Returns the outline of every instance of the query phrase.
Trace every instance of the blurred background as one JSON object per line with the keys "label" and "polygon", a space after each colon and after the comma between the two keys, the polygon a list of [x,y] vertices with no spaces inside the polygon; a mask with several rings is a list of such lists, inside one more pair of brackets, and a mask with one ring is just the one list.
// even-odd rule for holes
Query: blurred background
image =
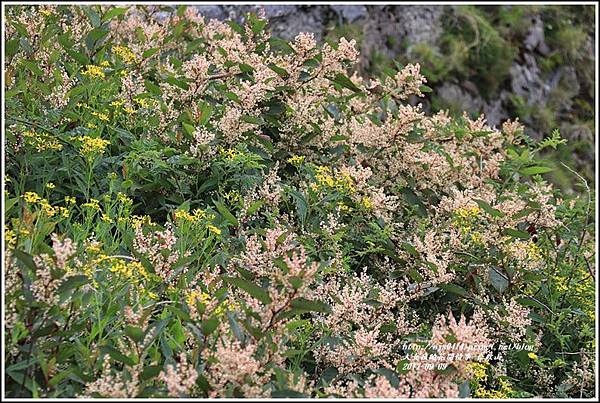
{"label": "blurred background", "polygon": [[518,117],[526,127],[526,134],[536,140],[550,135],[557,128],[569,144],[545,156],[556,168],[549,178],[564,190],[573,190],[573,175],[557,162],[562,161],[573,168],[593,184],[595,151],[594,100],[595,57],[594,52],[595,6],[518,5],[482,6],[462,5],[434,6],[426,5],[271,5],[209,5],[195,6],[208,18],[243,20],[244,14],[264,9],[274,35],[291,40],[300,32],[313,32],[320,41],[336,41],[341,37],[356,39],[362,56],[358,69],[364,74],[379,75],[385,68],[394,66],[394,59],[400,63],[420,63],[429,85],[434,91],[421,100],[425,110],[434,112],[443,109],[460,114],[465,111],[474,116],[484,113],[490,126],[497,126],[506,119]]}

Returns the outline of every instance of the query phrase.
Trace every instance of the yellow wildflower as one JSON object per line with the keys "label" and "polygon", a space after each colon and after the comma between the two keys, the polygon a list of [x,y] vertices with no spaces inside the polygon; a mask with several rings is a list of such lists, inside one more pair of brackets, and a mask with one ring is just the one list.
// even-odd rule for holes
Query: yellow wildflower
{"label": "yellow wildflower", "polygon": [[533,360],[537,359],[538,357],[535,353],[531,352],[529,354],[528,352],[528,357]]}
{"label": "yellow wildflower", "polygon": [[304,162],[305,160],[305,156],[299,156],[295,155],[291,157],[286,160],[293,165],[298,166]]}
{"label": "yellow wildflower", "polygon": [[80,154],[85,157],[89,157],[94,156],[98,154],[103,154],[107,146],[110,145],[110,141],[99,138],[96,138],[88,136],[80,136],[79,139],[81,143],[79,147]]}
{"label": "yellow wildflower", "polygon": [[50,182],[49,182],[46,184],[46,188],[50,189],[54,189],[56,187],[54,183]]}
{"label": "yellow wildflower", "polygon": [[97,241],[91,241],[93,242],[88,242],[85,248],[86,252],[90,253],[91,254],[96,254],[100,253],[101,249],[101,243]]}
{"label": "yellow wildflower", "polygon": [[473,232],[470,236],[471,237],[471,241],[476,244],[481,244],[483,243],[483,239],[481,233],[477,232]]}
{"label": "yellow wildflower", "polygon": [[105,74],[102,68],[98,66],[94,65],[87,65],[85,70],[86,71],[82,72],[82,75],[92,78],[104,79],[105,78]]}
{"label": "yellow wildflower", "polygon": [[542,255],[541,250],[537,244],[531,241],[529,241],[526,245],[526,249],[528,257],[532,260],[540,260],[542,259]]}
{"label": "yellow wildflower", "polygon": [[133,108],[129,107],[125,107],[124,110],[127,113],[131,115],[131,114],[135,113],[135,110]]}
{"label": "yellow wildflower", "polygon": [[76,202],[76,201],[75,197],[69,196],[65,196],[65,198],[64,199],[66,204],[75,204]]}
{"label": "yellow wildflower", "polygon": [[125,205],[131,205],[133,204],[133,200],[123,193],[122,192],[118,192],[117,195],[117,201]]}
{"label": "yellow wildflower", "polygon": [[206,212],[200,209],[195,209],[193,213],[194,213],[194,216],[198,219],[206,218],[207,217]]}
{"label": "yellow wildflower", "polygon": [[110,223],[109,224],[113,223],[113,221],[110,216],[106,215],[108,214],[103,213],[101,216],[101,220],[106,223]]}
{"label": "yellow wildflower", "polygon": [[210,302],[210,295],[204,292],[202,292],[198,290],[193,290],[187,294],[186,301],[188,305],[193,305],[199,302],[205,305],[209,302]]}
{"label": "yellow wildflower", "polygon": [[5,241],[8,248],[9,249],[13,249],[16,245],[17,240],[15,231],[13,230],[9,230],[7,227],[5,230]]}
{"label": "yellow wildflower", "polygon": [[124,105],[125,101],[126,100],[115,100],[110,103],[110,105],[116,108],[118,108]]}
{"label": "yellow wildflower", "polygon": [[91,198],[89,202],[82,204],[82,207],[86,208],[90,208],[97,211],[100,211],[99,201],[93,198]]}
{"label": "yellow wildflower", "polygon": [[105,60],[101,62],[100,65],[102,67],[109,67],[110,65],[109,61]]}
{"label": "yellow wildflower", "polygon": [[106,122],[110,121],[109,120],[109,116],[107,114],[99,112],[93,111],[91,114],[96,117],[100,120]]}
{"label": "yellow wildflower", "polygon": [[370,209],[369,210],[373,208],[373,204],[370,198],[366,196],[365,196],[361,198],[361,203],[366,209]]}
{"label": "yellow wildflower", "polygon": [[215,226],[211,224],[210,223],[207,227],[209,231],[210,232],[215,233],[213,234],[219,235],[221,234],[221,230]]}
{"label": "yellow wildflower", "polygon": [[48,217],[52,217],[53,216],[56,214],[56,210],[50,205],[47,199],[41,199],[39,202],[40,205]]}
{"label": "yellow wildflower", "polygon": [[136,56],[128,47],[119,45],[115,45],[112,49],[114,53],[118,56],[126,63],[134,63],[138,60]]}
{"label": "yellow wildflower", "polygon": [[60,206],[59,207],[55,207],[55,209],[57,209],[62,217],[64,218],[68,218],[70,216],[70,212],[67,208]]}
{"label": "yellow wildflower", "polygon": [[32,131],[26,131],[23,133],[25,140],[26,144],[35,148],[37,152],[42,152],[47,150],[58,151],[62,150],[63,146],[58,139],[51,135],[47,133],[36,133]]}
{"label": "yellow wildflower", "polygon": [[195,222],[197,221],[196,217],[183,210],[177,210],[174,212],[174,216],[176,220],[183,220],[191,222]]}
{"label": "yellow wildflower", "polygon": [[147,108],[146,109],[150,107],[150,104],[148,100],[144,98],[135,98],[134,101],[143,108]]}
{"label": "yellow wildflower", "polygon": [[23,196],[24,199],[26,203],[33,204],[41,200],[41,198],[37,193],[33,192],[26,192]]}
{"label": "yellow wildflower", "polygon": [[454,213],[459,217],[465,219],[472,217],[477,217],[480,213],[481,209],[477,206],[473,206],[475,207],[461,207],[454,210]]}

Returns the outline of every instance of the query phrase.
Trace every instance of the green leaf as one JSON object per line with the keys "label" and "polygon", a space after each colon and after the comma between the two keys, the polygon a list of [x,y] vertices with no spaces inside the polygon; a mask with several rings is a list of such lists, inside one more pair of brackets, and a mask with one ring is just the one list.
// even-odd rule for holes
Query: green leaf
{"label": "green leaf", "polygon": [[501,293],[505,291],[509,284],[508,278],[497,269],[493,267],[491,267],[488,274],[489,279],[491,284],[497,291]]}
{"label": "green leaf", "polygon": [[108,353],[111,358],[115,360],[123,363],[127,365],[132,366],[136,364],[135,360],[124,354],[114,348],[110,346],[105,346],[101,348],[101,350],[104,354]]}
{"label": "green leaf", "polygon": [[92,6],[83,6],[82,9],[90,21],[92,25],[94,28],[99,26],[101,22],[101,20],[99,14],[94,10]]}
{"label": "green leaf", "polygon": [[218,326],[219,322],[218,318],[214,317],[210,318],[202,321],[201,324],[202,333],[206,336],[208,336],[214,332]]}
{"label": "green leaf", "polygon": [[528,232],[514,229],[510,228],[506,228],[503,230],[503,234],[516,238],[526,240],[530,239],[530,235]]}
{"label": "green leaf", "polygon": [[272,301],[267,291],[255,284],[249,281],[239,277],[224,277],[223,280],[228,283],[235,286],[240,289],[244,291],[264,304],[270,304]]}
{"label": "green leaf", "polygon": [[198,104],[200,111],[200,118],[198,122],[201,125],[206,125],[212,116],[213,108],[209,103],[200,101]]}
{"label": "green leaf", "polygon": [[298,298],[291,301],[291,307],[297,309],[309,312],[310,311],[327,313],[331,312],[331,307],[327,304],[321,301],[314,301],[303,298]]}
{"label": "green leaf", "polygon": [[283,389],[281,390],[275,390],[271,392],[271,397],[274,398],[305,398],[308,397],[304,394],[300,392],[294,390],[288,389]]}
{"label": "green leaf", "polygon": [[462,296],[466,296],[467,295],[467,291],[463,288],[462,287],[452,283],[447,283],[449,284],[443,284],[439,285],[439,288],[447,292]]}
{"label": "green leaf", "polygon": [[407,242],[402,242],[400,245],[402,249],[403,249],[411,255],[415,257],[419,257],[419,253],[414,246]]}
{"label": "green leaf", "polygon": [[237,219],[229,210],[224,204],[218,201],[215,201],[214,203],[217,209],[224,219],[231,224],[236,227],[240,225]]}
{"label": "green leaf", "polygon": [[172,85],[177,86],[185,90],[189,90],[189,86],[185,81],[177,79],[178,78],[172,77],[167,77],[164,81]]}
{"label": "green leaf", "polygon": [[11,58],[13,56],[18,52],[19,46],[19,39],[14,39],[7,41],[5,45],[5,55],[7,58]]}
{"label": "green leaf", "polygon": [[241,101],[237,94],[234,93],[230,91],[226,91],[224,94],[227,98],[239,104],[241,103]]}
{"label": "green leaf", "polygon": [[483,210],[490,215],[494,217],[500,218],[505,216],[505,214],[501,211],[492,207],[490,204],[485,201],[480,199],[476,199],[475,201],[482,210]]}
{"label": "green leaf", "polygon": [[13,197],[6,199],[4,203],[4,213],[7,217],[8,215],[8,213],[19,200],[19,198],[17,197]]}
{"label": "green leaf", "polygon": [[117,16],[125,14],[127,12],[127,8],[120,7],[116,7],[107,11],[102,18],[102,22],[108,21]]}
{"label": "green leaf", "polygon": [[248,17],[248,21],[251,29],[254,34],[257,34],[263,30],[267,23],[267,20],[258,18],[255,14],[251,13],[250,13]]}
{"label": "green leaf", "polygon": [[258,200],[254,202],[248,207],[248,208],[246,212],[247,215],[250,216],[252,215],[265,204],[264,203],[262,200]]}
{"label": "green leaf", "polygon": [[534,166],[526,168],[525,168],[520,171],[521,174],[527,176],[535,175],[540,174],[547,173],[553,171],[553,169],[549,167],[541,166]]}
{"label": "green leaf", "polygon": [[65,50],[67,54],[81,65],[85,65],[90,64],[88,57],[83,54],[79,52],[74,51],[70,49],[65,49]]}
{"label": "green leaf", "polygon": [[290,190],[289,193],[295,201],[297,214],[300,221],[303,226],[307,218],[308,212],[308,204],[303,194],[295,190]]}
{"label": "green leaf", "polygon": [[285,40],[281,38],[277,37],[272,37],[269,39],[269,43],[273,51],[280,51],[285,54],[294,54],[296,53],[293,47]]}
{"label": "green leaf", "polygon": [[157,376],[162,371],[162,367],[159,365],[148,365],[150,366],[145,366],[140,376],[142,380],[148,380]]}
{"label": "green leaf", "polygon": [[182,346],[186,339],[185,333],[180,321],[176,319],[170,329],[170,331],[174,339],[179,346]]}
{"label": "green leaf", "polygon": [[289,73],[286,70],[271,63],[271,64],[268,65],[269,68],[276,73],[281,77],[285,79],[285,78],[289,77]]}
{"label": "green leaf", "polygon": [[91,50],[107,35],[109,31],[107,29],[99,28],[95,28],[90,31],[90,32],[85,39],[85,44],[89,50]]}
{"label": "green leaf", "polygon": [[337,84],[343,87],[351,90],[356,93],[360,93],[361,91],[347,76],[341,73],[338,73],[332,81]]}
{"label": "green leaf", "polygon": [[195,127],[185,122],[182,122],[183,129],[184,129],[186,133],[190,136],[192,136],[196,129],[195,128]]}
{"label": "green leaf", "polygon": [[142,329],[140,328],[141,327],[129,325],[125,327],[125,334],[129,337],[136,342],[139,342],[143,340],[144,335]]}
{"label": "green leaf", "polygon": [[58,288],[57,291],[60,294],[64,293],[64,292],[81,286],[89,282],[89,278],[85,275],[74,275],[76,276],[71,276],[64,280]]}
{"label": "green leaf", "polygon": [[433,89],[426,85],[421,85],[419,88],[419,90],[423,93],[429,93],[433,91]]}
{"label": "green leaf", "polygon": [[35,273],[37,269],[32,257],[32,256],[25,252],[18,249],[14,249],[12,254],[28,268]]}
{"label": "green leaf", "polygon": [[152,48],[147,50],[142,53],[142,57],[144,58],[148,58],[152,56],[157,53],[160,49],[161,48],[155,47],[157,48]]}

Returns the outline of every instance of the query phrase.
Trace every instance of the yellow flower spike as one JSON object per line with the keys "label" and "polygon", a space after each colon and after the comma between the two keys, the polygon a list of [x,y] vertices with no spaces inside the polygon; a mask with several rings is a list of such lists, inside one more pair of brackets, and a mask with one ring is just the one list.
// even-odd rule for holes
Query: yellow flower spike
{"label": "yellow flower spike", "polygon": [[177,210],[174,212],[174,216],[176,220],[181,220],[191,222],[196,222],[197,218],[194,216],[185,211],[181,210]]}
{"label": "yellow flower spike", "polygon": [[135,102],[139,105],[140,105],[140,107],[148,109],[150,107],[150,103],[147,99],[143,98],[135,98],[134,101]]}
{"label": "yellow flower spike", "polygon": [[76,201],[75,197],[67,196],[66,195],[64,199],[66,204],[75,204],[76,202]]}
{"label": "yellow flower spike", "polygon": [[41,152],[49,150],[54,151],[58,151],[62,150],[63,146],[58,139],[48,133],[36,133],[32,131],[24,131],[23,134],[26,144],[35,148],[37,152]]}
{"label": "yellow flower spike", "polygon": [[130,114],[130,115],[135,113],[136,112],[133,108],[129,107],[125,107],[124,110],[126,113]]}
{"label": "yellow flower spike", "polygon": [[5,241],[8,248],[9,249],[13,249],[16,245],[17,239],[16,234],[14,230],[9,230],[7,227],[5,230]]}
{"label": "yellow flower spike", "polygon": [[207,227],[209,231],[217,235],[221,235],[221,230],[215,226],[211,224],[210,223]]}
{"label": "yellow flower spike", "polygon": [[41,198],[37,193],[33,192],[26,192],[23,196],[24,199],[26,203],[30,204],[34,204],[38,202]]}
{"label": "yellow flower spike", "polygon": [[305,160],[306,157],[304,156],[299,156],[295,155],[291,157],[286,161],[293,165],[298,166],[302,164]]}
{"label": "yellow flower spike", "polygon": [[106,223],[108,223],[110,224],[114,222],[111,218],[111,217],[104,213],[101,216],[101,220]]}
{"label": "yellow flower spike", "polygon": [[366,209],[370,209],[369,210],[373,208],[373,204],[370,198],[366,196],[365,196],[361,198],[361,203]]}
{"label": "yellow flower spike", "polygon": [[199,220],[205,218],[206,218],[206,212],[200,209],[195,209],[193,213],[197,220]]}
{"label": "yellow flower spike", "polygon": [[118,56],[126,63],[134,63],[138,60],[136,56],[128,47],[119,45],[116,45],[112,47],[113,52]]}
{"label": "yellow flower spike", "polygon": [[79,139],[81,143],[79,147],[80,154],[85,157],[89,157],[97,155],[102,155],[105,151],[108,145],[110,145],[110,141],[99,138],[96,138],[88,136],[80,136]]}
{"label": "yellow flower spike", "polygon": [[50,205],[47,199],[41,199],[39,202],[40,205],[44,211],[47,216],[50,217],[54,216],[56,214],[56,210]]}
{"label": "yellow flower spike", "polygon": [[133,204],[133,200],[123,193],[122,192],[118,192],[117,195],[117,201],[125,205],[131,205]]}
{"label": "yellow flower spike", "polygon": [[54,187],[56,187],[54,183],[50,182],[49,181],[46,185],[46,189],[47,188],[51,190],[56,188]]}
{"label": "yellow flower spike", "polygon": [[108,115],[104,113],[93,111],[91,114],[96,117],[100,120],[104,122],[108,122],[110,120]]}
{"label": "yellow flower spike", "polygon": [[95,199],[91,198],[89,202],[82,204],[82,207],[86,208],[90,208],[97,211],[100,211],[99,201]]}
{"label": "yellow flower spike", "polygon": [[109,67],[110,65],[109,61],[105,60],[101,62],[100,65],[102,67]]}
{"label": "yellow flower spike", "polygon": [[87,65],[85,71],[82,72],[82,75],[92,78],[103,79],[105,78],[105,74],[102,68],[98,66],[94,65]]}
{"label": "yellow flower spike", "polygon": [[110,105],[116,108],[122,107],[124,105],[125,101],[126,100],[116,100],[112,102],[111,101]]}

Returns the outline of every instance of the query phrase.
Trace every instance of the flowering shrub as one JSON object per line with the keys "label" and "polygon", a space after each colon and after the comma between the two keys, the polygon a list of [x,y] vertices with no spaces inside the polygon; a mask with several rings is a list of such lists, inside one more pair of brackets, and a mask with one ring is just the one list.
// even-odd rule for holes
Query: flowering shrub
{"label": "flowering shrub", "polygon": [[593,192],[586,186],[580,194],[562,195],[541,177],[548,170],[538,152],[562,144],[559,134],[537,144],[525,137],[517,120],[491,129],[483,117],[428,115],[413,100],[430,91],[418,65],[399,66],[380,79],[366,79],[350,72],[358,54],[352,41],[318,45],[311,34],[300,34],[290,43],[270,37],[264,17],[249,15],[244,25],[205,19],[190,7],[12,6],[7,8],[6,45],[6,154],[4,246],[6,394],[11,397],[390,397],[592,397],[594,392],[594,261]]}

